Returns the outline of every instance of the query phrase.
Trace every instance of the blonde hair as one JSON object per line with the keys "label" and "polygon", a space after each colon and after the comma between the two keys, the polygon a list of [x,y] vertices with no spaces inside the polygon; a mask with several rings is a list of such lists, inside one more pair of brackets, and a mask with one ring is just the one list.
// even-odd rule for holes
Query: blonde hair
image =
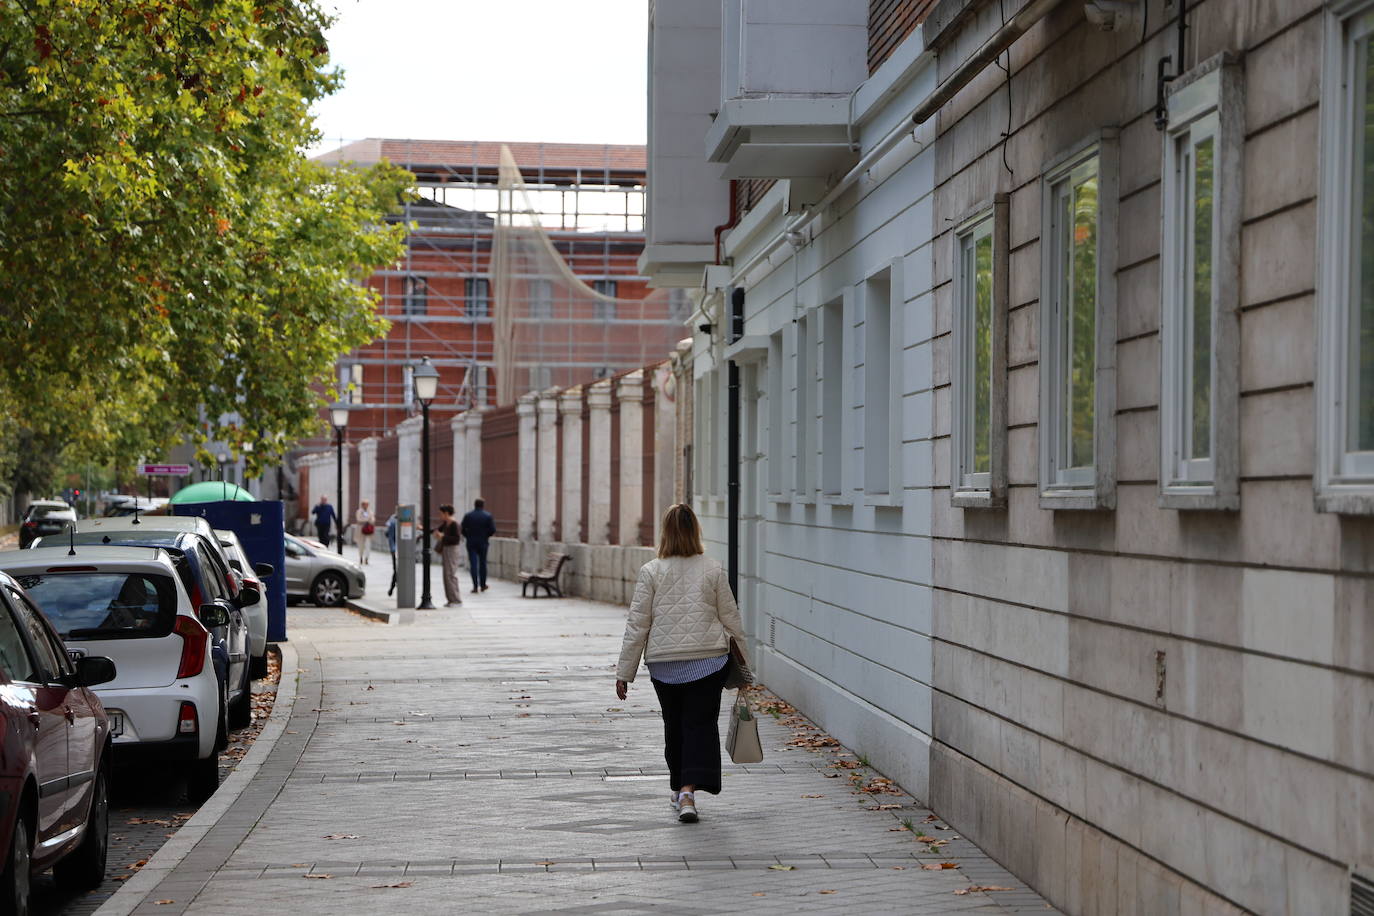
{"label": "blonde hair", "polygon": [[701,529],[696,516],[691,507],[686,504],[680,503],[672,506],[666,511],[663,519],[661,540],[658,549],[658,557],[663,558],[678,556],[695,556],[704,553],[701,534]]}

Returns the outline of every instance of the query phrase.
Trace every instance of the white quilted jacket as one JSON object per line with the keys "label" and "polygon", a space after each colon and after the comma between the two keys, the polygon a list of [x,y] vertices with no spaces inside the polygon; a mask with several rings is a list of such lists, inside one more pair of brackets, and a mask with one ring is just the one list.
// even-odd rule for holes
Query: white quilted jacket
{"label": "white quilted jacket", "polygon": [[719,656],[727,651],[732,636],[743,653],[745,640],[738,608],[729,587],[726,573],[718,562],[703,555],[691,557],[657,558],[645,564],[640,571],[629,611],[617,671],[617,679],[628,682],[633,681],[642,657],[651,662],[699,659]]}

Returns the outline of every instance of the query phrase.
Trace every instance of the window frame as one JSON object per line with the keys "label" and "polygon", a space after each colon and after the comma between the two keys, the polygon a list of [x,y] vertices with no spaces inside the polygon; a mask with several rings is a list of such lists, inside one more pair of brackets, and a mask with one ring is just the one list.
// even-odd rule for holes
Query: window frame
{"label": "window frame", "polygon": [[1374,515],[1374,453],[1348,450],[1352,286],[1354,282],[1354,246],[1360,239],[1348,231],[1359,195],[1352,142],[1358,133],[1350,119],[1360,107],[1356,103],[1363,90],[1347,91],[1346,83],[1355,64],[1351,53],[1364,38],[1374,38],[1374,3],[1369,0],[1348,0],[1330,3],[1325,14],[1324,55],[1320,109],[1321,127],[1320,188],[1318,204],[1320,262],[1317,285],[1318,332],[1316,394],[1317,398],[1315,500],[1317,511],[1356,515]]}
{"label": "window frame", "polygon": [[793,501],[801,503],[815,503],[817,486],[814,473],[815,463],[815,404],[813,395],[817,373],[816,366],[816,339],[813,333],[812,312],[808,310],[799,315],[793,323],[793,342],[794,346],[792,408],[793,426],[792,430],[793,448],[792,487]]}
{"label": "window frame", "polygon": [[[1000,508],[1006,505],[1007,475],[1007,340],[1009,297],[1008,265],[1009,245],[1009,195],[1002,193],[977,207],[959,223],[953,234],[952,296],[953,312],[950,359],[951,409],[951,505],[961,508]],[[975,319],[969,299],[964,256],[967,244],[985,237],[991,241],[992,255],[991,349],[989,399],[989,469],[985,472],[968,471],[969,446],[973,435],[972,413],[967,395],[972,385],[972,343],[976,338],[972,324]]]}
{"label": "window frame", "polygon": [[[1234,510],[1239,508],[1240,236],[1244,187],[1244,76],[1238,59],[1219,53],[1172,83],[1167,103],[1169,125],[1162,138],[1160,433],[1159,506],[1180,510]],[[1180,148],[1185,142],[1191,150],[1210,136],[1213,142],[1212,254],[1209,458],[1188,459],[1192,421],[1190,372],[1193,339],[1191,302],[1194,198],[1191,177],[1180,176]]]}
{"label": "window frame", "polygon": [[[862,328],[859,339],[863,341],[863,454],[861,466],[864,504],[875,507],[901,507],[903,497],[901,453],[903,443],[904,355],[903,315],[905,307],[902,258],[893,258],[882,263],[872,270],[857,284],[862,313]],[[875,383],[871,374],[873,346],[875,342],[882,344],[886,352],[886,391],[885,424],[888,436],[884,446],[875,440],[871,423]],[[876,283],[883,282],[884,274],[887,287],[885,307],[886,327],[874,331],[872,295]],[[871,474],[874,460],[885,462],[886,476],[885,487],[877,489]],[[873,453],[877,447],[883,447],[883,454],[875,459]]]}
{"label": "window frame", "polygon": [[426,276],[419,274],[407,273],[402,279],[403,288],[402,315],[428,315],[429,282]]}
{"label": "window frame", "polygon": [[[1116,374],[1115,370],[1117,233],[1119,200],[1118,131],[1109,127],[1050,163],[1042,172],[1040,342],[1040,415],[1038,424],[1041,508],[1055,510],[1099,510],[1115,508]],[[1060,412],[1063,353],[1060,314],[1058,255],[1062,253],[1055,237],[1055,206],[1062,187],[1090,165],[1095,169],[1098,189],[1094,332],[1093,465],[1057,470],[1059,438],[1063,430]]]}
{"label": "window frame", "polygon": [[[490,281],[488,277],[469,276],[464,279],[464,288],[465,310],[469,317],[478,318],[489,318],[491,314],[491,294]],[[481,296],[477,293],[482,289]]]}
{"label": "window frame", "polygon": [[771,501],[781,501],[786,487],[785,470],[782,453],[784,446],[784,432],[783,427],[785,416],[783,405],[784,352],[782,331],[777,331],[770,335],[768,346],[766,388],[768,402],[768,447],[767,492]]}
{"label": "window frame", "polygon": [[821,356],[818,406],[820,410],[818,490],[820,501],[834,505],[853,505],[848,472],[853,447],[852,422],[851,362],[847,356],[852,351],[853,305],[853,287],[847,287],[840,296],[819,307],[820,340]]}

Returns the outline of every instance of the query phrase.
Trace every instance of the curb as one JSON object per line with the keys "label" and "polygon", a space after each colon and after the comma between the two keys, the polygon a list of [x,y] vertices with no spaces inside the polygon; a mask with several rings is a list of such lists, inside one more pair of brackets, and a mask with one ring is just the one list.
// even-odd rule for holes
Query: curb
{"label": "curb", "polygon": [[285,730],[293,710],[297,694],[298,655],[291,643],[277,643],[281,656],[281,672],[276,699],[267,721],[249,751],[211,797],[149,860],[146,865],[120,887],[96,912],[97,916],[127,916],[146,900],[165,877],[185,859],[246,790]]}
{"label": "curb", "polygon": [[380,609],[353,599],[346,599],[344,606],[351,611],[366,617],[380,621],[388,625],[397,625],[401,623],[402,615],[401,611],[391,611]]}

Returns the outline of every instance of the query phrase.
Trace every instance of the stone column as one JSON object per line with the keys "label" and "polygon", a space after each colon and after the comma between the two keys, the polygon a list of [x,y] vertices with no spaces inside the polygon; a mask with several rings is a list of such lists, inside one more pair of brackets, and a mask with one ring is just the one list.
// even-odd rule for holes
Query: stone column
{"label": "stone column", "polygon": [[452,502],[459,517],[468,510],[469,499],[465,469],[467,460],[466,449],[466,426],[465,422],[466,412],[454,416],[449,423],[452,436],[452,479],[453,483]]}
{"label": "stone column", "polygon": [[612,395],[610,378],[592,384],[587,390],[589,414],[588,429],[589,442],[588,544],[608,544],[611,498],[610,435],[611,426],[610,409]]}
{"label": "stone column", "polygon": [[639,527],[643,513],[644,480],[643,469],[643,371],[637,370],[620,378],[618,387],[620,422],[619,540],[622,545],[636,545],[640,543]]}
{"label": "stone column", "polygon": [[560,399],[560,408],[562,416],[563,442],[562,455],[563,481],[561,518],[561,535],[563,543],[579,542],[582,517],[581,507],[582,489],[582,425],[581,420],[582,398],[582,386],[576,386],[563,392]]}
{"label": "stone column", "polygon": [[359,459],[359,505],[363,499],[368,500],[375,517],[378,509],[376,487],[376,454],[378,443],[376,439],[370,437],[358,443],[357,448]]}
{"label": "stone column", "polygon": [[422,467],[420,458],[422,418],[417,415],[398,424],[396,428],[398,439],[398,481],[396,498],[398,505],[406,504],[415,505],[417,514],[417,524],[424,507],[420,505],[422,489],[421,474]]}
{"label": "stone column", "polygon": [[535,538],[537,469],[537,445],[536,394],[528,393],[519,398],[517,404],[518,430],[518,474],[517,535],[520,540],[529,541]]}
{"label": "stone column", "polygon": [[676,482],[677,422],[674,376],[671,364],[666,361],[653,369],[653,378],[656,389],[654,414],[652,418],[654,434],[653,520],[655,542],[659,539],[662,516],[667,507],[675,502]]}
{"label": "stone column", "polygon": [[542,542],[549,543],[558,539],[558,436],[557,427],[558,405],[558,391],[552,388],[540,393],[537,400],[538,451],[537,456],[537,538]]}
{"label": "stone column", "polygon": [[482,413],[480,409],[473,409],[465,413],[466,467],[466,488],[468,496],[468,503],[463,509],[464,513],[472,508],[472,503],[475,499],[483,498],[482,485],[482,456],[481,441]]}

